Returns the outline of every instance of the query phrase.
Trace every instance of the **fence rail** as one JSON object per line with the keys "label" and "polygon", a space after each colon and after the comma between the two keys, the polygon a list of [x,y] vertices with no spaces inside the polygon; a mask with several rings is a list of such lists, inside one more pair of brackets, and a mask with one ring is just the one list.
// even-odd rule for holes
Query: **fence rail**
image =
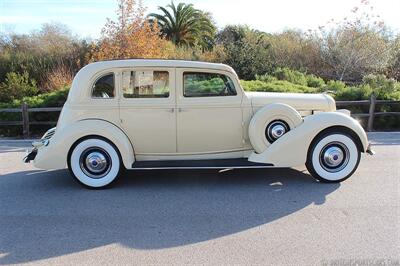
{"label": "fence rail", "polygon": [[10,108],[0,109],[0,113],[21,113],[22,115],[21,114],[22,119],[19,121],[0,121],[0,126],[16,125],[21,126],[22,126],[22,131],[23,135],[25,138],[29,138],[30,134],[30,125],[56,125],[57,121],[30,121],[29,117],[29,113],[46,112],[60,112],[62,109],[62,107],[56,107],[34,108],[29,108],[29,106],[25,103],[23,103],[21,107],[22,108]]}
{"label": "fence rail", "polygon": [[[6,126],[11,125],[22,126],[22,132],[24,137],[27,138],[30,136],[30,125],[55,125],[58,121],[31,121],[29,118],[29,113],[46,112],[60,112],[63,107],[28,108],[30,107],[24,102],[20,108],[8,108],[0,109],[0,113],[22,113],[22,119],[18,121],[0,121],[0,126]],[[369,100],[353,101],[336,101],[336,106],[339,108],[349,106],[369,106],[369,113],[356,113],[351,115],[356,118],[368,118],[367,131],[373,131],[374,118],[377,116],[400,115],[400,112],[375,112],[376,106],[385,104],[390,105],[400,104],[400,101],[376,100],[376,98],[373,94]]]}
{"label": "fence rail", "polygon": [[369,112],[360,114],[359,113],[351,114],[354,117],[364,118],[368,118],[367,129],[367,131],[373,131],[373,127],[375,116],[385,116],[392,115],[390,116],[396,115],[400,115],[400,112],[375,112],[376,106],[379,105],[391,105],[400,104],[400,101],[378,100],[376,100],[376,97],[373,93],[370,98],[370,100],[352,101],[336,101],[336,106],[338,107],[353,106],[368,106],[369,104]]}

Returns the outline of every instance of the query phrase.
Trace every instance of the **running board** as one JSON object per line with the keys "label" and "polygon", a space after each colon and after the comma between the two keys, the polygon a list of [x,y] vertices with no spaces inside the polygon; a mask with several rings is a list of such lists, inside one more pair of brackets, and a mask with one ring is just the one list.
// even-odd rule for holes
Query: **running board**
{"label": "running board", "polygon": [[237,159],[225,159],[203,160],[166,160],[144,161],[137,161],[132,164],[132,170],[141,170],[164,169],[230,169],[253,168],[268,168],[273,167],[273,164],[268,164],[256,163],[248,161],[247,158],[241,158]]}

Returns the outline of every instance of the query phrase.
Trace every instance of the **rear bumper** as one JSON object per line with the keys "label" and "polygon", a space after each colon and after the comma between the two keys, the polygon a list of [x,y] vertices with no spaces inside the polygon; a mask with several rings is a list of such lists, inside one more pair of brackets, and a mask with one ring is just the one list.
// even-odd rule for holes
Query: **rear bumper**
{"label": "rear bumper", "polygon": [[372,149],[371,144],[368,144],[368,146],[366,150],[366,153],[370,155],[374,155],[376,152]]}
{"label": "rear bumper", "polygon": [[38,153],[38,149],[43,146],[47,146],[49,144],[49,140],[48,139],[44,139],[42,138],[41,140],[32,142],[32,146],[33,148],[23,159],[23,160],[25,163],[29,163],[31,161],[35,160],[36,157]]}
{"label": "rear bumper", "polygon": [[36,158],[38,152],[36,148],[35,148],[30,152],[23,158],[23,162],[27,163],[31,163],[29,162],[32,161]]}

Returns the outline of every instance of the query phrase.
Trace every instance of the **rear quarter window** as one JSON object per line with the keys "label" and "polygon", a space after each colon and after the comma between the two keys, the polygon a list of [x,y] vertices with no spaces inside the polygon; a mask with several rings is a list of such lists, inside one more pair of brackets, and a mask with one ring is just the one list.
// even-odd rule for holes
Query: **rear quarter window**
{"label": "rear quarter window", "polygon": [[114,75],[113,73],[109,73],[101,77],[93,84],[92,91],[92,98],[114,98],[115,96],[115,80]]}

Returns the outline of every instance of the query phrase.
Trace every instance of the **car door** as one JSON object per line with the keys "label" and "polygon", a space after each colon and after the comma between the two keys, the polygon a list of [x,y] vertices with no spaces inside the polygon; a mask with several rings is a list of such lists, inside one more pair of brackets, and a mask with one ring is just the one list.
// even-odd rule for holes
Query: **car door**
{"label": "car door", "polygon": [[179,154],[200,154],[230,152],[243,150],[242,113],[241,103],[242,101],[242,92],[237,83],[237,78],[231,73],[215,70],[184,68],[176,68],[177,92],[177,149]]}
{"label": "car door", "polygon": [[176,117],[175,110],[176,106],[175,91],[175,68],[142,67],[138,68],[123,69],[121,72],[120,99],[120,113],[121,125],[133,144],[136,155],[167,155],[176,153]]}

